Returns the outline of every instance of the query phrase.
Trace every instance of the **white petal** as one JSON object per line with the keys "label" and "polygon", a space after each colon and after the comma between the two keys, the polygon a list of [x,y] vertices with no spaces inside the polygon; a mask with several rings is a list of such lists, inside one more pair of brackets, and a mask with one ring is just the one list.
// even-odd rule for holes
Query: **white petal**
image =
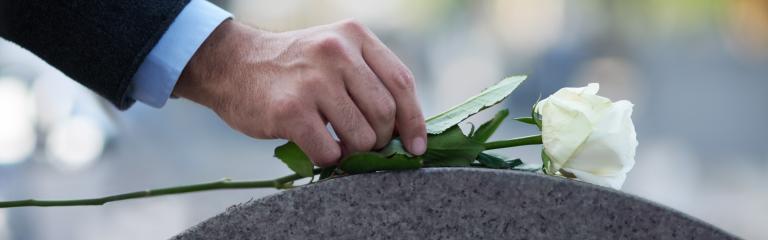
{"label": "white petal", "polygon": [[585,94],[596,95],[599,90],[599,83],[590,83],[585,87],[584,88],[584,92]]}
{"label": "white petal", "polygon": [[608,109],[613,104],[611,100],[601,96],[595,95],[599,88],[596,83],[592,83],[589,86],[581,88],[563,88],[548,98],[550,104],[558,105],[562,108],[580,112],[590,120],[590,122],[594,122],[598,121],[604,111]]}
{"label": "white petal", "polygon": [[567,162],[591,133],[593,127],[593,123],[599,120],[605,111],[610,108],[612,103],[609,99],[595,95],[599,88],[598,84],[591,84],[586,87],[580,88],[563,88],[551,96],[539,102],[536,110],[542,117],[542,135],[545,152],[552,160],[552,170],[557,170]]}
{"label": "white petal", "polygon": [[558,93],[566,92],[578,95],[596,95],[599,90],[599,84],[597,83],[589,83],[587,86],[583,87],[574,88],[574,87],[563,88],[558,91]]}
{"label": "white petal", "polygon": [[585,182],[606,187],[610,187],[615,189],[620,190],[626,178],[626,174],[608,175],[602,175],[604,176],[597,175],[587,172],[575,169],[562,168],[565,170],[575,175],[579,179]]}
{"label": "white petal", "polygon": [[603,115],[602,119],[595,125],[592,133],[567,163],[562,168],[574,169],[597,176],[612,176],[625,175],[634,165],[635,150],[638,144],[634,127],[631,118],[632,108],[632,104],[627,101],[619,101]]}
{"label": "white petal", "polygon": [[591,124],[586,116],[580,112],[553,104],[543,104],[539,112],[542,116],[542,140],[545,151],[552,161],[552,169],[556,171],[567,162],[580,146],[587,138],[592,130]]}

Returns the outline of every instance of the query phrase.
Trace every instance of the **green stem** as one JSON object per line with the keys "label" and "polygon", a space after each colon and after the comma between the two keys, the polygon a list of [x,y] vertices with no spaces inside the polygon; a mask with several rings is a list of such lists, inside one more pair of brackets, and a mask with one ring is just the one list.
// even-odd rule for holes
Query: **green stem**
{"label": "green stem", "polygon": [[[304,178],[297,174],[293,174],[271,180],[259,181],[233,181],[226,179],[213,182],[164,188],[133,192],[97,198],[68,200],[37,200],[33,199],[13,201],[0,202],[0,208],[24,207],[35,206],[41,207],[58,206],[75,206],[102,205],[111,202],[131,199],[152,197],[166,195],[205,191],[227,189],[260,188],[273,188],[280,189],[287,188],[286,184]],[[321,170],[318,168],[313,170],[313,174],[319,174]]]}
{"label": "green stem", "polygon": [[[108,196],[99,198],[64,200],[37,200],[33,199],[13,201],[0,202],[0,208],[24,207],[35,206],[43,207],[56,206],[75,206],[102,205],[111,202],[132,199],[152,197],[175,194],[226,189],[261,188],[272,188],[281,189],[289,187],[285,184],[304,178],[297,174],[293,174],[271,180],[259,181],[232,181],[228,179],[205,183],[140,191]],[[514,147],[517,146],[542,144],[541,134],[513,139],[490,142],[484,144],[486,150]],[[313,170],[313,176],[320,173],[321,169],[317,168]]]}
{"label": "green stem", "polygon": [[518,146],[542,144],[542,139],[541,135],[534,135],[507,140],[489,142],[485,143],[484,146],[486,150],[514,147]]}

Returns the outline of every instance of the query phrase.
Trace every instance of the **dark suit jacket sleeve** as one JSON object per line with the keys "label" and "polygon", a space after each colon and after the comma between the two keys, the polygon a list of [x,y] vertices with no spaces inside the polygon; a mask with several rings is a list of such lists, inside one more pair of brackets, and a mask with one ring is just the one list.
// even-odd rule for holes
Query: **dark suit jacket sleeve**
{"label": "dark suit jacket sleeve", "polygon": [[134,101],[128,95],[132,77],[145,58],[189,0],[0,0],[0,36],[29,50],[70,77],[103,96],[122,110],[128,108]]}

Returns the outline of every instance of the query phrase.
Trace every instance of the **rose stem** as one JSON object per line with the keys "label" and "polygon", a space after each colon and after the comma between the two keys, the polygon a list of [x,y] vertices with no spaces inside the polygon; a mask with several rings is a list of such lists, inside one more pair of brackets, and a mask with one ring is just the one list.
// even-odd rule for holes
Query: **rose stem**
{"label": "rose stem", "polygon": [[542,144],[542,135],[534,135],[512,139],[499,141],[489,142],[485,143],[484,146],[486,150],[514,147],[516,146],[531,145]]}
{"label": "rose stem", "polygon": [[[259,181],[232,181],[228,179],[205,183],[140,191],[97,198],[69,200],[37,200],[33,199],[13,201],[0,202],[0,208],[6,208],[36,206],[40,207],[59,206],[77,206],[102,205],[110,202],[133,199],[194,192],[227,189],[258,188],[274,188],[279,189],[286,188],[285,184],[297,180],[305,178],[297,174],[293,174],[271,180]],[[541,135],[533,135],[524,137],[506,140],[490,142],[484,144],[486,150],[514,147],[517,146],[541,144],[542,140]],[[319,174],[321,169],[313,169],[313,174]]]}
{"label": "rose stem", "polygon": [[[228,179],[205,183],[140,191],[97,198],[69,200],[37,200],[33,199],[13,201],[0,202],[0,208],[24,207],[31,206],[45,207],[52,206],[73,206],[102,205],[106,203],[130,199],[142,198],[185,193],[213,190],[228,189],[257,188],[273,188],[280,189],[285,188],[287,183],[304,178],[297,174],[293,174],[271,180],[259,181],[232,181]],[[321,169],[317,168],[313,170],[313,174],[319,174]]]}

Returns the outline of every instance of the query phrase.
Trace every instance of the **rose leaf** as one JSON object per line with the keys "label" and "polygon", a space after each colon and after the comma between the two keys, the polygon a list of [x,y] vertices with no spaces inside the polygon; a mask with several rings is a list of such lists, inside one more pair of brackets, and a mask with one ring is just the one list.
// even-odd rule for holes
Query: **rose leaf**
{"label": "rose leaf", "polygon": [[487,141],[493,134],[498,128],[505,118],[509,115],[509,110],[505,109],[496,113],[494,118],[483,124],[472,134],[470,134],[472,139],[479,142],[483,143]]}
{"label": "rose leaf", "polygon": [[426,121],[428,134],[438,134],[455,125],[467,118],[486,108],[494,105],[502,101],[518,87],[527,77],[523,75],[507,77],[495,85],[484,90],[479,94],[472,97],[463,103],[456,106],[444,112],[429,118]]}
{"label": "rose leaf", "polygon": [[484,150],[483,144],[465,136],[459,127],[455,125],[439,134],[429,134],[428,139],[427,150],[423,156],[424,160],[424,165],[430,167],[457,167],[468,166],[477,158],[478,154]]}
{"label": "rose leaf", "polygon": [[420,157],[411,157],[401,154],[395,154],[388,158],[379,153],[371,152],[360,152],[351,154],[343,159],[342,160],[339,166],[343,171],[353,174],[372,172],[386,170],[400,170],[417,169],[422,167],[422,161]]}
{"label": "rose leaf", "polygon": [[308,177],[313,176],[313,164],[306,154],[293,142],[289,142],[285,144],[278,147],[274,150],[274,155],[278,158],[284,163],[293,171],[303,177]]}

